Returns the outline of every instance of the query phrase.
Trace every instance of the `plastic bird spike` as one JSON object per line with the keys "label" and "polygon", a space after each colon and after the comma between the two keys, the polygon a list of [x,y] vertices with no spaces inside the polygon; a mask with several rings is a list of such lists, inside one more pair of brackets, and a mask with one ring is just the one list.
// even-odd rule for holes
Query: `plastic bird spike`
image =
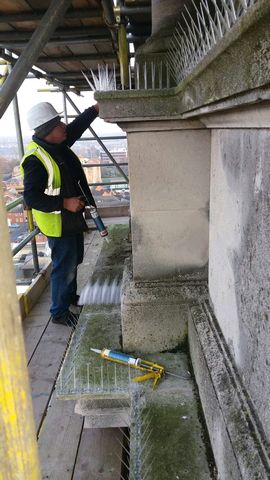
{"label": "plastic bird spike", "polygon": [[171,73],[177,85],[186,78],[210,51],[214,47],[218,44],[239,19],[245,15],[258,0],[201,0],[199,3],[192,0],[193,7],[188,9],[186,6],[174,31],[167,54],[167,60],[170,66]]}
{"label": "plastic bird spike", "polygon": [[[242,17],[248,13],[259,0],[191,0],[189,7],[185,5],[177,25],[173,33],[168,51],[165,60],[161,61],[140,62],[136,61],[134,67],[129,64],[129,89],[143,90],[169,88],[184,80],[233,27]],[[95,74],[91,69],[89,73],[92,78],[91,81],[83,71],[82,73],[92,90],[105,91],[113,91],[117,89],[116,74],[116,68],[114,64],[110,70],[108,66],[98,65],[98,70]]]}
{"label": "plastic bird spike", "polygon": [[108,65],[98,65],[98,75],[97,75],[92,71],[94,70],[90,70],[93,81],[92,83],[86,74],[82,71],[81,72],[84,77],[92,90],[95,91],[105,91],[116,90],[116,74],[115,65],[113,65],[113,68],[110,72]]}

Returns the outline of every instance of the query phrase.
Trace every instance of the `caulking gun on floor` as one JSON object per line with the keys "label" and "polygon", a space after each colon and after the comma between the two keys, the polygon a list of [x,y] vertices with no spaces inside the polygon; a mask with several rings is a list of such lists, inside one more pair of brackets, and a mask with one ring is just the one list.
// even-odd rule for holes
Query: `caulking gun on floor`
{"label": "caulking gun on floor", "polygon": [[134,378],[133,381],[138,382],[142,382],[153,378],[153,390],[164,375],[168,375],[187,380],[191,377],[189,376],[179,375],[166,371],[164,367],[155,363],[139,358],[132,357],[124,353],[107,349],[103,349],[103,350],[91,348],[91,352],[92,351],[100,355],[104,359],[124,365],[136,369],[146,372],[145,374]]}

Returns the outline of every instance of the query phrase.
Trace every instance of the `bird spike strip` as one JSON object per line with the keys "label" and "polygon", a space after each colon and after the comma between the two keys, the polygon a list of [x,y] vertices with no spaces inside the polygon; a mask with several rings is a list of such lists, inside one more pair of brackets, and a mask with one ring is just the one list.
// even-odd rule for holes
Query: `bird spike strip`
{"label": "bird spike strip", "polygon": [[[136,62],[134,66],[129,65],[129,89],[141,90],[169,88],[174,84],[178,84],[186,78],[192,71],[222,39],[231,29],[248,11],[259,0],[202,0],[196,2],[192,0],[189,8],[185,5],[173,34],[166,56],[164,60]],[[117,89],[116,72],[115,64],[111,69],[106,65],[98,65],[98,73],[90,72],[93,81],[82,72],[92,90],[103,91],[113,91]]]}
{"label": "bird spike strip", "polygon": [[198,5],[192,0],[192,8],[189,9],[185,6],[172,37],[167,54],[167,60],[170,66],[171,74],[177,84],[186,78],[192,71],[220,41],[230,30],[237,22],[240,18],[244,16],[251,7],[255,4],[257,0],[201,0]]}
{"label": "bird spike strip", "polygon": [[[122,471],[125,471],[125,477],[120,473],[120,479],[125,480],[128,474],[129,480],[150,480],[152,466],[154,461],[153,454],[153,449],[151,441],[152,427],[153,417],[151,407],[146,405],[145,398],[141,386],[137,385],[130,385],[130,389],[129,393],[130,397],[129,411],[130,421],[129,435],[124,428],[119,427],[122,437],[121,441],[118,434],[115,438],[116,442],[121,446],[122,454],[121,457],[115,448],[114,453],[120,461],[122,465]],[[124,405],[119,400],[119,406],[123,408],[127,408],[126,402]]]}

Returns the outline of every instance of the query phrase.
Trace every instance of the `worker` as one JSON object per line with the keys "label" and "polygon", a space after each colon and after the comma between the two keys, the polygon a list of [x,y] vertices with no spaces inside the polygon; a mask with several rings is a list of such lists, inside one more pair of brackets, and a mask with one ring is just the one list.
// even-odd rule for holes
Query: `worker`
{"label": "worker", "polygon": [[[61,121],[60,115],[50,103],[42,102],[32,107],[27,114],[27,118],[30,129],[34,130],[34,134],[21,163],[21,170],[24,181],[24,199],[27,206],[33,209],[34,218],[41,232],[47,236],[52,258],[51,283],[51,293],[52,301],[50,310],[52,323],[75,327],[78,319],[77,268],[83,259],[84,244],[83,233],[87,228],[83,213],[85,206],[78,183],[79,182],[95,207],[95,204],[79,159],[70,148],[81,136],[97,116],[99,111],[98,103],[87,109],[67,125]],[[71,306],[75,305],[75,312]]]}

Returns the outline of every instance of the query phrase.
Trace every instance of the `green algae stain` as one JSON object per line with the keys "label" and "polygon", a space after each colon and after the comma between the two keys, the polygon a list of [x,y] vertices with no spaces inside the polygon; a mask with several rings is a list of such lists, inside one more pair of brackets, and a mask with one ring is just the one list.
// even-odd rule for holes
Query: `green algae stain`
{"label": "green algae stain", "polygon": [[[150,415],[149,427],[151,430],[151,435],[148,441],[151,452],[151,458],[153,462],[151,469],[151,479],[160,480],[210,480],[211,476],[204,451],[204,445],[201,436],[201,429],[197,419],[197,404],[195,400],[191,400],[188,402],[183,402],[179,405],[152,405],[150,408],[146,408],[143,415]],[[147,451],[147,444],[144,449]]]}

